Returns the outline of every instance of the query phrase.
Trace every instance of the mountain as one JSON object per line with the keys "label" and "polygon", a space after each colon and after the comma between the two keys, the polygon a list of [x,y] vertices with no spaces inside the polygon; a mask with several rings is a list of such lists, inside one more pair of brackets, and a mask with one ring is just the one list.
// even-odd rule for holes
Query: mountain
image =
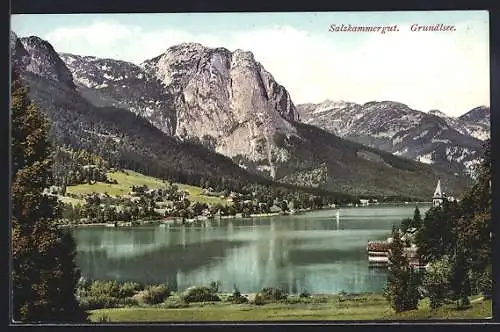
{"label": "mountain", "polygon": [[468,134],[479,139],[484,140],[488,139],[490,136],[490,108],[485,106],[481,106],[473,109],[458,118],[460,120],[465,123],[466,131]]}
{"label": "mountain", "polygon": [[[32,70],[30,65],[22,67],[23,78],[28,83],[33,100],[45,110],[53,122],[53,137],[58,143],[88,149],[111,161],[116,160],[126,167],[152,175],[165,174],[191,178],[216,177],[224,181],[277,181],[288,184],[362,195],[400,195],[427,198],[431,195],[438,177],[447,185],[447,190],[459,192],[465,185],[465,179],[429,166],[403,159],[386,152],[348,141],[325,131],[299,122],[299,114],[285,88],[276,82],[251,53],[239,50],[231,52],[223,48],[208,48],[198,44],[187,43],[171,47],[164,53],[139,65],[116,60],[66,54],[57,55],[48,43],[36,37],[27,37],[10,43],[21,54],[13,59],[13,63],[30,64],[35,56],[41,59],[59,59],[66,65],[61,67],[54,61],[47,61],[45,70]],[[39,45],[28,49],[19,48],[19,40],[22,45]],[[67,72],[72,73],[72,81],[67,79]]]}
{"label": "mountain", "polygon": [[458,118],[448,116],[442,112],[437,110],[432,110],[428,113],[443,118],[450,126],[462,134],[474,137],[482,141],[487,140],[490,136],[490,108],[485,106],[481,106],[471,110]]}
{"label": "mountain", "polygon": [[29,97],[48,117],[51,122],[50,137],[56,145],[91,151],[124,168],[129,168],[159,177],[172,179],[184,183],[199,183],[201,178],[211,178],[228,183],[255,182],[266,182],[267,180],[247,172],[236,165],[228,158],[210,151],[196,144],[180,141],[164,133],[146,120],[126,109],[105,105],[96,106],[83,97],[73,79],[70,71],[49,43],[37,37],[18,38],[11,33],[11,47],[16,51],[12,53],[12,63],[29,89]]}
{"label": "mountain", "polygon": [[100,107],[115,107],[127,109],[147,120],[168,135],[173,135],[175,126],[175,113],[170,107],[170,100],[169,95],[165,93],[161,82],[138,66],[128,62],[108,59],[102,59],[90,56],[80,56],[62,53],[58,54],[71,72],[79,93],[93,104]]}
{"label": "mountain", "polygon": [[434,165],[444,170],[461,175],[469,173],[481,157],[482,141],[473,135],[486,138],[489,131],[489,123],[483,119],[485,115],[490,110],[484,108],[475,112],[476,118],[472,115],[468,118],[452,118],[437,110],[426,113],[412,109],[404,104],[391,101],[369,102],[362,105],[350,102],[328,100],[319,104],[302,104],[297,107],[301,118],[304,123],[316,126],[347,139],[389,152],[396,155]]}
{"label": "mountain", "polygon": [[146,72],[157,77],[161,81],[168,92],[173,98],[173,107],[177,112],[175,135],[180,138],[197,141],[222,154],[241,161],[241,165],[255,171],[267,173],[271,178],[275,177],[276,165],[290,157],[287,151],[273,144],[273,137],[279,134],[296,135],[296,130],[290,122],[298,119],[296,110],[287,91],[273,79],[272,75],[264,69],[262,65],[255,60],[252,53],[239,50],[232,52],[224,48],[208,48],[198,44],[186,43],[171,47],[163,54],[141,64]]}

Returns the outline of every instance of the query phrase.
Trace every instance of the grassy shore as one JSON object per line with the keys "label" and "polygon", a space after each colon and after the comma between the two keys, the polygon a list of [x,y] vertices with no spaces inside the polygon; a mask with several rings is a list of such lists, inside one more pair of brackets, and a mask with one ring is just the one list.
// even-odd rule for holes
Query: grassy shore
{"label": "grassy shore", "polygon": [[[145,185],[150,189],[165,188],[166,183],[159,179],[141,174],[127,169],[125,172],[116,171],[107,173],[107,177],[118,182],[117,184],[111,184],[99,182],[92,184],[84,184],[69,186],[66,189],[68,194],[80,195],[81,194],[90,194],[94,193],[98,194],[102,194],[106,193],[112,196],[122,196],[130,192],[132,186],[140,186]],[[181,190],[187,190],[189,193],[189,199],[194,202],[213,204],[219,203],[225,205],[233,204],[218,197],[207,196],[202,194],[202,188],[188,185],[175,183],[176,186]],[[59,199],[64,202],[74,204],[83,203],[83,200],[60,195]]]}
{"label": "grassy shore", "polygon": [[182,308],[173,308],[168,306],[168,302],[157,306],[149,307],[137,307],[90,310],[90,319],[95,322],[105,319],[111,322],[157,322],[202,321],[260,321],[315,320],[415,320],[442,319],[486,319],[492,315],[491,300],[485,300],[479,297],[472,298],[471,307],[465,310],[457,310],[453,304],[446,305],[436,310],[431,310],[427,299],[422,300],[419,305],[419,309],[395,314],[381,294],[369,294],[343,297],[339,295],[315,295],[308,298],[291,297],[285,301],[263,305],[247,304],[235,304],[228,302],[191,303]]}

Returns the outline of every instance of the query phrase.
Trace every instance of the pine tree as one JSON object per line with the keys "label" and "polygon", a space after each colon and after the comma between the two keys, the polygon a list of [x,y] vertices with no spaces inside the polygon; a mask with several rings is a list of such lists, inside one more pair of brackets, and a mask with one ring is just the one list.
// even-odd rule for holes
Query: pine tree
{"label": "pine tree", "polygon": [[405,232],[410,228],[412,227],[413,219],[409,218],[406,218],[402,220],[401,225],[401,229],[404,233]]}
{"label": "pine tree", "polygon": [[416,206],[414,212],[414,214],[411,226],[414,227],[418,229],[422,226],[422,219],[420,211],[418,207],[419,206]]}
{"label": "pine tree", "polygon": [[452,261],[452,265],[450,282],[450,286],[452,293],[451,298],[457,302],[457,308],[463,308],[469,305],[468,295],[469,296],[471,291],[469,275],[468,276],[469,269],[464,251],[465,250],[457,249],[455,256]]}
{"label": "pine tree", "polygon": [[410,267],[409,262],[404,252],[403,242],[399,234],[399,230],[393,227],[393,240],[390,247],[389,272],[386,289],[385,290],[385,295],[391,306],[395,312],[399,312],[416,309],[418,304],[419,297],[418,286],[418,280],[412,269]]}
{"label": "pine tree", "polygon": [[51,184],[51,153],[48,138],[48,124],[44,117],[28,99],[27,90],[21,84],[17,74],[12,72],[12,99],[11,103],[12,121],[12,242],[13,318],[16,321],[31,322],[48,322],[85,321],[85,315],[78,305],[74,292],[79,275],[75,265],[75,244],[70,234],[57,228],[53,221],[57,216],[57,200],[41,193]]}

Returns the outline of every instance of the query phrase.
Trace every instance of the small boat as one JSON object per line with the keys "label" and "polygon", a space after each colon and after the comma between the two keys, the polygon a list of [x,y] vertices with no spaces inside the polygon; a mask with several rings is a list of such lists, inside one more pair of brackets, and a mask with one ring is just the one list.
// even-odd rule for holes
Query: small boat
{"label": "small boat", "polygon": [[197,219],[190,218],[189,219],[185,219],[184,221],[185,223],[189,223],[190,224],[195,222],[196,220]]}
{"label": "small boat", "polygon": [[385,256],[369,256],[368,259],[369,263],[381,263],[379,264],[386,263],[386,265],[389,261],[389,258]]}

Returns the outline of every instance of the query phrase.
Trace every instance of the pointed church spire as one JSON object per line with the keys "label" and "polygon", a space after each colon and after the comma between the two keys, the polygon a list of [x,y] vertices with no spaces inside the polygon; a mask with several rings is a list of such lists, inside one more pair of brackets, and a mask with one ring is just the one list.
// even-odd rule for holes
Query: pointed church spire
{"label": "pointed church spire", "polygon": [[441,198],[442,196],[440,181],[440,180],[439,178],[434,194],[434,198]]}
{"label": "pointed church spire", "polygon": [[440,179],[439,179],[434,193],[433,200],[433,206],[436,207],[440,206],[442,204],[443,200],[443,194],[441,190],[441,188]]}

